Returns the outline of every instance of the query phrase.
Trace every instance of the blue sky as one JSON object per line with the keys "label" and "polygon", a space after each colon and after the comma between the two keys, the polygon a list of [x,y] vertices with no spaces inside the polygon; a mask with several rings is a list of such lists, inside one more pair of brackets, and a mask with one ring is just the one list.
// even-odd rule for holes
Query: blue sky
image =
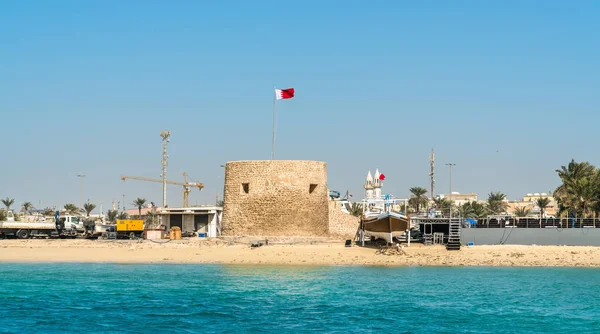
{"label": "blue sky", "polygon": [[[137,196],[161,203],[161,184],[119,180],[121,173],[159,178],[161,154],[160,130],[172,130],[168,177],[180,181],[184,171],[207,186],[202,192],[191,192],[192,204],[214,203],[215,194],[222,192],[223,170],[219,166],[229,160],[270,159],[273,86],[296,88],[296,98],[279,103],[276,158],[283,159],[306,159],[327,161],[330,188],[362,197],[362,184],[367,170],[378,168],[387,175],[384,192],[406,197],[409,186],[428,186],[428,155],[433,146],[437,156],[437,190],[448,192],[448,161],[457,164],[453,172],[453,190],[465,193],[503,191],[513,200],[528,192],[547,192],[559,184],[554,170],[574,159],[600,164],[596,151],[600,79],[599,2],[527,1],[418,1],[310,1],[294,2],[262,1],[1,1],[0,6],[0,103],[4,152],[0,169],[0,194],[43,207],[79,201],[79,173],[85,173],[84,198],[107,206],[125,196],[128,204]],[[181,204],[181,188],[172,186],[168,193],[170,205]]]}

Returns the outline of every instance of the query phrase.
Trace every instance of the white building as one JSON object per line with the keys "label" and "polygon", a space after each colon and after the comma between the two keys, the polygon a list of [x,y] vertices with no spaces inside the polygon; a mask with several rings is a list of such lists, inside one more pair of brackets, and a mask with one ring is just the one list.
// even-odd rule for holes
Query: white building
{"label": "white building", "polygon": [[166,231],[169,231],[171,227],[177,226],[181,228],[182,232],[194,232],[207,237],[218,237],[221,233],[222,207],[212,206],[202,206],[200,207],[178,208],[162,208],[156,211],[161,218],[162,224],[166,227]]}
{"label": "white building", "polygon": [[[165,227],[167,232],[174,226],[180,227],[183,232],[194,232],[205,235],[207,237],[215,237],[220,236],[221,232],[222,207],[214,206],[201,206],[197,207],[180,208],[170,207],[165,208],[159,207],[155,208],[159,224]],[[151,207],[141,208],[141,219],[145,219],[153,210]],[[139,219],[139,213],[138,209],[130,209],[126,211],[132,219]]]}
{"label": "white building", "polygon": [[471,202],[479,202],[477,194],[474,193],[462,194],[458,192],[453,192],[450,194],[441,194],[437,196],[440,198],[445,198],[449,200],[456,206],[460,206],[466,203]]}

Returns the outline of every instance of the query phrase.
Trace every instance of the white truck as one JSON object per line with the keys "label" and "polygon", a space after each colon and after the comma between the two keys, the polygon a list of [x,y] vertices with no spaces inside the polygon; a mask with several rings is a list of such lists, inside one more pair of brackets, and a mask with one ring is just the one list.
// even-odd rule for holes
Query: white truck
{"label": "white truck", "polygon": [[[13,236],[22,239],[27,239],[31,237],[58,238],[73,238],[78,235],[77,228],[77,224],[75,221],[79,222],[79,220],[67,219],[41,220],[37,220],[33,222],[29,222],[15,221],[13,211],[9,211],[7,215],[7,220],[0,223],[0,238],[9,237]],[[67,221],[75,224],[66,225]]]}
{"label": "white truck", "polygon": [[56,226],[55,222],[28,222],[8,221],[0,222],[0,233],[1,237],[10,236],[15,236],[21,239],[26,239],[30,237],[50,237],[54,235],[59,236]]}
{"label": "white truck", "polygon": [[68,230],[69,229],[76,230],[80,232],[81,232],[85,231],[85,227],[83,221],[83,217],[72,215],[63,215],[58,217],[59,221],[59,222],[63,224],[64,228]]}

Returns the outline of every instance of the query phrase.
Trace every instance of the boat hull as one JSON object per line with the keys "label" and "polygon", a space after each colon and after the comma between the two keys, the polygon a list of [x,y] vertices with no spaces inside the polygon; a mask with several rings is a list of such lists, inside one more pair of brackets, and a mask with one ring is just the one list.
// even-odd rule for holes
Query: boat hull
{"label": "boat hull", "polygon": [[371,235],[384,239],[390,243],[393,241],[393,237],[402,235],[406,231],[410,229],[410,223],[408,218],[402,215],[395,213],[385,213],[364,221],[363,222],[363,229]]}

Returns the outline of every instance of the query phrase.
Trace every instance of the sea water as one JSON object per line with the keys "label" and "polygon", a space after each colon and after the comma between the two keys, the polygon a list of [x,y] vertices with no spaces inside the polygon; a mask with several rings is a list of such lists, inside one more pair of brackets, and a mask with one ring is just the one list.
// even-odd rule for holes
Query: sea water
{"label": "sea water", "polygon": [[324,267],[200,265],[41,264],[4,264],[0,265],[0,331],[16,333],[49,332],[75,333],[114,332],[142,333],[177,332],[201,333],[212,332],[322,332],[451,333],[600,332],[600,269],[568,268],[414,267],[393,268],[379,267]]}

